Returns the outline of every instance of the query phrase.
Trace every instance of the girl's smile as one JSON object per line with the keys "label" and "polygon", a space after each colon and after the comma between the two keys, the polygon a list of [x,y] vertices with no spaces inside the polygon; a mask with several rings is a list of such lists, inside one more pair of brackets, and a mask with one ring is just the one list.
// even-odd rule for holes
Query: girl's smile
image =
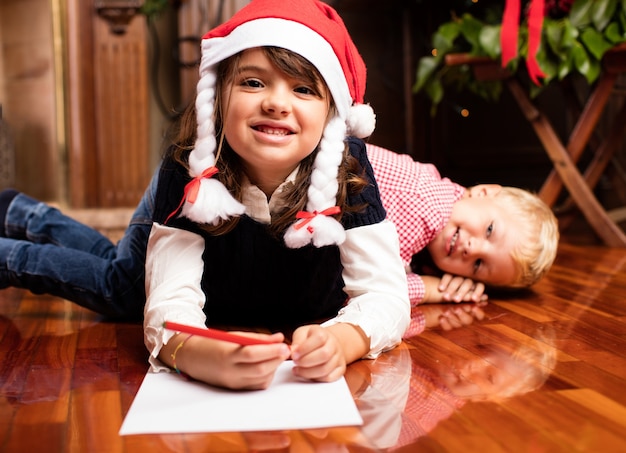
{"label": "girl's smile", "polygon": [[276,138],[286,137],[295,134],[295,131],[290,127],[277,122],[265,122],[258,124],[253,124],[252,127],[255,131],[259,132],[258,137],[260,141],[266,140],[270,143],[277,143]]}

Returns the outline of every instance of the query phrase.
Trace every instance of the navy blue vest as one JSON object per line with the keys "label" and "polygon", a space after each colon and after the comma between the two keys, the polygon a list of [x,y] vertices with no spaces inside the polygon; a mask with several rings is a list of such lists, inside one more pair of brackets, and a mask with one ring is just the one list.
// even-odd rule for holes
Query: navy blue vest
{"label": "navy blue vest", "polygon": [[[296,249],[287,248],[282,238],[273,238],[266,226],[244,215],[233,230],[226,235],[211,236],[186,218],[170,219],[166,225],[185,229],[201,235],[205,238],[206,244],[203,256],[205,268],[202,280],[202,288],[206,296],[205,310],[208,325],[235,327],[261,327],[276,331],[290,331],[301,325],[319,322],[335,316],[346,300],[339,250],[338,246],[315,247],[311,245]],[[382,221],[386,214],[382,205],[372,169],[367,157],[364,143],[357,139],[349,139],[350,153],[359,161],[370,184],[360,194],[349,197],[348,204],[352,206],[366,206],[360,213],[343,213],[342,224],[346,230]],[[185,169],[167,157],[160,172],[154,221],[163,224],[168,215],[176,209],[182,197],[184,186],[190,179]]]}

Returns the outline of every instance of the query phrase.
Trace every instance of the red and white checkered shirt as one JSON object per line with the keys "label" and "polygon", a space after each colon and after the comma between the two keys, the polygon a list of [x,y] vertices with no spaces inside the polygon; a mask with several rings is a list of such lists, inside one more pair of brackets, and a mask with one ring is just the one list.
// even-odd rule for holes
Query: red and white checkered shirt
{"label": "red and white checkered shirt", "polygon": [[[462,197],[466,189],[446,178],[442,178],[434,165],[417,162],[408,155],[399,154],[375,145],[367,144],[367,151],[380,191],[382,201],[387,213],[387,218],[395,224],[399,236],[400,246],[400,254],[405,266],[409,266],[413,256],[429,244],[443,228],[449,220],[454,203]],[[413,307],[423,300],[425,293],[424,283],[419,275],[408,272],[407,277],[410,299]]]}

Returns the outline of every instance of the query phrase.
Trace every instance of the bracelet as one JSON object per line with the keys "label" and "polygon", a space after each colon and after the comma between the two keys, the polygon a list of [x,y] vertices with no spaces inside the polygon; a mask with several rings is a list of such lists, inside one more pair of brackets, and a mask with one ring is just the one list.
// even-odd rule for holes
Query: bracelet
{"label": "bracelet", "polygon": [[182,376],[187,377],[187,375],[181,372],[178,368],[176,364],[176,356],[179,351],[190,338],[194,336],[192,334],[188,336],[182,341],[177,345],[174,351],[171,355],[172,362],[173,368],[176,372],[178,374]]}

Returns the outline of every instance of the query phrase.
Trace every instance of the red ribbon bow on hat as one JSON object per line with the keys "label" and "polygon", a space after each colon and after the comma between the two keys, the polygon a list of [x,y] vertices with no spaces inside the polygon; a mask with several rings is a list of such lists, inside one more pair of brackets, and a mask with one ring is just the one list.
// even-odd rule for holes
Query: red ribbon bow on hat
{"label": "red ribbon bow on hat", "polygon": [[[539,77],[546,77],[537,63],[536,55],[540,45],[544,14],[544,0],[531,0],[529,9],[528,20],[528,52],[526,63],[529,75],[531,79],[536,85],[540,85]],[[517,55],[517,49],[521,0],[506,0],[501,29],[501,61],[502,67],[506,67],[509,61]]]}

